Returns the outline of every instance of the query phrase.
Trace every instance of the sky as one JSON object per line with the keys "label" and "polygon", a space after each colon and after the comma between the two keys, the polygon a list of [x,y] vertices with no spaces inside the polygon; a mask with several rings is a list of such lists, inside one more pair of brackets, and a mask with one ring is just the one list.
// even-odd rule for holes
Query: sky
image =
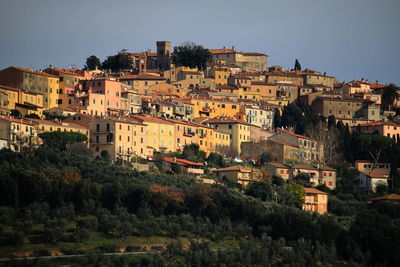
{"label": "sky", "polygon": [[0,0],[0,70],[9,66],[17,66],[35,69],[42,69],[50,65],[63,68],[84,66],[87,56],[97,55],[102,61],[108,56],[126,48],[129,52],[137,52],[147,49],[156,51],[156,40],[167,40],[176,46],[188,41],[210,48],[235,47],[238,51],[259,52],[265,53],[269,56],[268,65],[280,65],[287,70],[293,68],[295,59],[298,58],[303,68],[309,68],[335,76],[341,81],[365,78],[372,82],[379,81],[383,83],[393,82],[400,84],[400,10],[399,0],[203,0],[67,0]]}

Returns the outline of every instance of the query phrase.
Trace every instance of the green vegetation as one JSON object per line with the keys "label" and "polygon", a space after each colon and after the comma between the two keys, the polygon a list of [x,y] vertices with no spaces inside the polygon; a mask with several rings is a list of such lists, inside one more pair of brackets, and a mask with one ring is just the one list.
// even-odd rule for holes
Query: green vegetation
{"label": "green vegetation", "polygon": [[[330,192],[329,204],[330,214],[321,215],[300,211],[304,195],[302,176],[287,185],[280,177],[274,176],[262,182],[255,182],[244,189],[233,181],[227,181],[226,186],[218,184],[210,185],[196,183],[195,179],[183,175],[141,172],[113,164],[104,156],[93,159],[83,148],[77,149],[72,145],[60,144],[57,135],[45,138],[45,144],[37,149],[16,153],[4,149],[0,151],[0,252],[1,258],[20,255],[85,254],[85,257],[57,260],[77,266],[92,264],[115,266],[252,266],[278,265],[297,266],[348,264],[352,266],[381,265],[398,266],[400,262],[396,256],[400,251],[399,208],[386,205],[368,207],[353,191],[355,187],[348,184],[356,173],[344,166],[339,172],[338,189],[332,192],[325,188],[320,188]],[[187,146],[183,154],[188,158],[201,161],[206,159],[195,146]],[[148,251],[150,254],[135,256],[106,256],[101,253],[120,251]],[[44,264],[52,265],[55,260],[43,260],[9,262],[10,266]],[[218,154],[211,154],[208,159],[211,165],[221,166],[225,164]]]}
{"label": "green vegetation", "polygon": [[180,46],[175,47],[173,52],[172,61],[175,66],[184,66],[192,68],[197,68],[200,70],[204,70],[206,67],[206,63],[210,60],[211,56],[210,52],[201,45],[197,45],[193,43],[187,43]]}

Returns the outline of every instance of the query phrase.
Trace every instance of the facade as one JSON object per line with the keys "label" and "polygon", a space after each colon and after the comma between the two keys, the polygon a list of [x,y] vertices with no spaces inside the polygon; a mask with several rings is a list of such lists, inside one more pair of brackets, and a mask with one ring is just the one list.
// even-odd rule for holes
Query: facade
{"label": "facade", "polygon": [[239,111],[239,103],[233,101],[216,99],[202,98],[192,98],[188,99],[193,105],[193,117],[203,117],[214,118],[218,117],[223,116],[234,118]]}
{"label": "facade", "polygon": [[222,117],[220,118],[210,119],[204,122],[204,123],[208,124],[212,127],[218,132],[229,134],[231,143],[230,146],[232,156],[236,156],[240,155],[241,151],[241,143],[250,141],[251,134],[250,129],[251,125],[245,122],[228,118]]}
{"label": "facade", "polygon": [[269,110],[260,108],[258,105],[245,105],[241,107],[241,114],[245,114],[246,122],[250,124],[252,124],[261,128],[264,129],[272,130],[274,127],[274,115],[275,111],[271,109]]}
{"label": "facade", "polygon": [[380,120],[380,110],[379,106],[367,100],[359,99],[345,99],[333,98],[317,97],[313,102],[311,107],[314,114],[319,115],[326,117],[333,115],[337,118],[359,118],[363,117],[369,120],[376,121]]}
{"label": "facade", "polygon": [[8,144],[8,148],[14,151],[20,152],[24,147],[28,147],[37,145],[37,134],[36,129],[34,125],[28,121],[4,117],[0,117],[0,138],[3,142]]}
{"label": "facade", "polygon": [[358,180],[360,189],[367,191],[376,192],[377,186],[382,185],[388,186],[388,179],[390,178],[390,174],[391,164],[389,163],[377,163],[375,167],[372,161],[362,160],[358,160],[354,163],[356,168],[360,173],[356,180]]}
{"label": "facade", "polygon": [[152,91],[151,87],[158,84],[165,83],[165,78],[156,75],[148,74],[142,74],[138,75],[128,75],[119,77],[118,80],[131,86],[132,86],[132,89],[136,90],[138,93],[146,95],[150,95]]}
{"label": "facade", "polygon": [[43,102],[39,105],[46,109],[58,106],[59,100],[60,98],[58,93],[59,91],[59,81],[58,77],[44,72],[39,72],[17,67],[9,67],[0,71],[0,85],[8,86],[16,89],[20,89],[34,93],[41,94],[43,97]]}
{"label": "facade", "polygon": [[134,156],[145,157],[148,155],[146,132],[147,132],[147,125],[128,119],[102,118],[96,118],[89,122],[90,136],[90,148],[96,155],[100,155],[103,150],[107,150],[112,160],[122,159],[123,160],[130,161]]}
{"label": "facade", "polygon": [[172,158],[163,158],[163,169],[166,171],[171,171],[173,170],[173,166],[179,166],[183,168],[183,174],[197,177],[201,177],[204,173],[204,166],[203,164],[190,161],[184,159]]}
{"label": "facade", "polygon": [[302,210],[313,212],[316,212],[322,214],[327,212],[328,210],[328,194],[314,188],[304,188],[306,193],[305,200],[303,205]]}
{"label": "facade", "polygon": [[397,142],[399,142],[400,140],[400,124],[398,124],[394,122],[389,121],[385,122],[383,121],[380,121],[376,122],[371,122],[363,124],[359,126],[358,126],[362,133],[368,133],[372,134],[373,133],[377,133],[383,136],[389,137],[393,139]]}
{"label": "facade", "polygon": [[238,165],[235,166],[234,166],[223,168],[213,169],[212,172],[215,176],[221,179],[233,179],[238,181],[236,182],[244,186],[247,186],[247,184],[254,180],[253,177],[253,172],[252,168],[249,168]]}
{"label": "facade", "polygon": [[175,142],[175,125],[171,122],[163,119],[143,116],[135,115],[131,118],[148,126],[145,137],[146,137],[147,148],[151,151],[174,152],[176,147]]}

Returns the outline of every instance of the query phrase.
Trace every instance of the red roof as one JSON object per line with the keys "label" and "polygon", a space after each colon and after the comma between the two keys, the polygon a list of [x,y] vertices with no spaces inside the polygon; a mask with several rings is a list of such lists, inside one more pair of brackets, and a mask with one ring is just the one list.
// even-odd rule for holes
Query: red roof
{"label": "red roof", "polygon": [[204,166],[203,164],[190,161],[184,159],[174,158],[163,158],[165,162],[166,161],[174,164],[185,165],[183,166],[189,165]]}
{"label": "red roof", "polygon": [[212,54],[227,54],[236,53],[236,51],[232,49],[209,49],[209,52]]}
{"label": "red roof", "polygon": [[249,172],[250,172],[253,170],[250,168],[238,165],[234,165],[236,166],[232,166],[224,168],[219,168],[212,171],[214,172],[231,171]]}
{"label": "red roof", "polygon": [[313,141],[316,141],[308,137],[302,135],[296,134],[295,133],[288,130],[282,129],[278,129],[278,131],[280,131],[284,133],[286,133],[290,135],[295,136],[299,138],[305,139]]}
{"label": "red roof", "polygon": [[329,194],[322,191],[318,190],[314,188],[307,188],[305,187],[304,189],[307,195],[308,194],[322,194],[327,195]]}
{"label": "red roof", "polygon": [[165,80],[165,78],[159,76],[148,74],[141,74],[139,75],[129,75],[118,77],[118,79],[123,80]]}
{"label": "red roof", "polygon": [[167,120],[161,119],[162,118],[149,117],[137,115],[134,115],[131,117],[136,118],[140,120],[151,122],[162,123],[173,124]]}
{"label": "red roof", "polygon": [[13,68],[23,72],[25,72],[38,75],[49,77],[57,78],[56,76],[43,72],[34,71],[27,69],[19,67],[18,67],[13,66],[9,68]]}

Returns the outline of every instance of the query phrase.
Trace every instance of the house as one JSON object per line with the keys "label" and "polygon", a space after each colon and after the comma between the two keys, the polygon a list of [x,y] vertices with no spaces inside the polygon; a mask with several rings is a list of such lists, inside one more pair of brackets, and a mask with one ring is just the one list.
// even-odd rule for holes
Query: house
{"label": "house", "polygon": [[396,194],[388,194],[390,195],[385,195],[373,198],[369,200],[368,199],[368,204],[372,204],[372,205],[380,203],[387,203],[400,204],[400,195]]}
{"label": "house", "polygon": [[122,76],[118,78],[118,80],[132,86],[132,88],[141,94],[143,94],[147,95],[151,94],[151,87],[154,85],[158,84],[165,83],[166,79],[163,77],[151,74],[130,74],[128,75]]}
{"label": "house", "polygon": [[[41,94],[43,97],[43,102],[39,105],[46,109],[58,106],[60,102],[59,87],[59,78],[56,76],[45,72],[31,71],[33,70],[17,67],[12,67],[7,68],[0,71],[0,84],[2,85],[11,87],[16,89],[20,89],[34,93]],[[17,103],[24,104],[23,102],[19,102]]]}
{"label": "house", "polygon": [[269,138],[270,141],[280,142],[284,144],[288,144],[293,147],[297,147],[297,151],[292,150],[288,151],[289,153],[283,156],[279,156],[282,158],[287,158],[286,163],[290,163],[290,159],[294,159],[294,162],[301,163],[305,163],[309,164],[314,163],[316,164],[323,161],[324,155],[323,149],[323,145],[319,143],[315,140],[311,138],[304,136],[296,134],[288,130],[282,129],[277,129],[277,134]]}
{"label": "house", "polygon": [[224,178],[237,180],[238,183],[244,186],[245,186],[250,182],[254,180],[253,177],[253,169],[251,168],[246,167],[238,165],[235,165],[237,166],[233,166],[224,168],[213,169],[212,172],[215,176],[222,179]]}
{"label": "house", "polygon": [[274,126],[274,118],[275,110],[273,109],[264,109],[257,105],[242,105],[240,109],[241,113],[244,114],[246,119],[247,123],[255,125],[263,129],[273,130]]}
{"label": "house", "polygon": [[38,144],[36,128],[31,122],[24,120],[17,119],[5,117],[0,117],[0,139],[6,140],[9,149],[19,152],[22,151],[23,147],[27,147],[34,146]]}
{"label": "house", "polygon": [[168,120],[164,119],[144,116],[138,115],[134,115],[130,117],[136,121],[144,124],[148,126],[145,133],[146,142],[148,149],[154,151],[171,152],[175,151],[175,127],[174,123]]}
{"label": "house", "polygon": [[93,115],[104,116],[110,114],[111,111],[115,111],[119,110],[130,111],[130,103],[126,103],[127,98],[123,98],[123,92],[127,92],[132,87],[125,85],[125,84],[115,80],[102,78],[104,79],[82,80],[80,82],[82,89],[83,95],[79,96],[78,104],[87,108],[88,114]]}
{"label": "house", "polygon": [[300,174],[306,174],[310,176],[309,183],[315,186],[319,185],[324,184],[332,190],[336,188],[336,170],[327,166],[316,166],[306,165],[292,164],[294,165],[279,163],[281,162],[271,162],[266,165],[266,169],[274,175],[280,176],[286,181]]}
{"label": "house", "polygon": [[312,103],[311,108],[315,115],[321,115],[325,117],[330,117],[328,116],[333,115],[337,118],[363,118],[367,119],[371,121],[380,121],[380,106],[368,100],[351,98],[347,99],[335,98],[321,97],[317,97]]}
{"label": "house", "polygon": [[251,139],[251,129],[250,129],[252,125],[245,122],[229,118],[223,117],[218,117],[220,118],[215,118],[207,120],[202,124],[208,124],[218,132],[230,135],[230,139],[231,143],[230,145],[231,151],[232,156],[236,156],[240,155],[241,151],[241,142],[249,142]]}
{"label": "house", "polygon": [[333,168],[326,166],[320,166],[319,169],[319,173],[318,184],[323,184],[327,186],[328,188],[332,190],[336,188],[337,180],[337,171]]}
{"label": "house", "polygon": [[201,177],[204,173],[204,165],[200,163],[193,162],[188,160],[175,158],[169,158],[165,157],[164,159],[163,157],[163,169],[166,171],[171,171],[173,170],[173,166],[179,166],[183,168],[183,174],[197,177]]}
{"label": "house", "polygon": [[216,63],[225,64],[229,65],[230,64],[234,64],[241,68],[241,70],[250,72],[254,71],[259,72],[265,72],[267,67],[268,55],[260,53],[252,52],[237,52],[233,46],[232,49],[226,49],[225,47],[222,49],[208,49],[211,54],[211,62]]}
{"label": "house", "polygon": [[203,117],[214,118],[218,117],[223,116],[234,118],[239,111],[239,103],[233,101],[227,100],[216,99],[206,98],[195,97],[193,98],[185,99],[189,101],[193,104],[193,117]]}
{"label": "house", "polygon": [[79,80],[87,79],[71,71],[54,68],[49,67],[43,71],[47,73],[58,77],[59,81],[59,88],[57,92],[58,94],[58,103],[57,103],[59,107],[66,107],[69,105],[73,104],[72,102],[75,96],[74,93],[79,87]]}
{"label": "house", "polygon": [[107,150],[112,160],[122,159],[123,160],[130,161],[135,156],[143,157],[143,158],[152,153],[147,147],[147,134],[146,134],[148,126],[142,123],[126,118],[117,119],[115,118],[97,118],[89,121],[90,137],[90,148],[96,155],[100,155],[102,150]]}
{"label": "house", "polygon": [[327,212],[328,210],[328,194],[314,188],[304,188],[306,194],[303,206],[302,205],[302,210],[306,211],[315,212],[322,214]]}
{"label": "house", "polygon": [[390,179],[390,175],[391,163],[377,163],[375,167],[373,167],[374,163],[372,161],[364,160],[356,160],[355,165],[356,169],[360,172],[358,177],[356,179],[358,180],[360,188],[366,191],[370,191],[375,192],[378,185],[388,185],[388,179]]}
{"label": "house", "polygon": [[383,136],[389,137],[393,139],[397,142],[399,142],[400,140],[400,124],[390,121],[377,121],[375,122],[371,122],[363,124],[357,127],[361,130],[362,133],[368,133],[372,134],[373,133],[377,133]]}
{"label": "house", "polygon": [[267,164],[266,165],[265,167],[271,174],[276,175],[282,177],[285,181],[289,180],[290,176],[290,168],[288,165],[278,162],[271,162]]}

